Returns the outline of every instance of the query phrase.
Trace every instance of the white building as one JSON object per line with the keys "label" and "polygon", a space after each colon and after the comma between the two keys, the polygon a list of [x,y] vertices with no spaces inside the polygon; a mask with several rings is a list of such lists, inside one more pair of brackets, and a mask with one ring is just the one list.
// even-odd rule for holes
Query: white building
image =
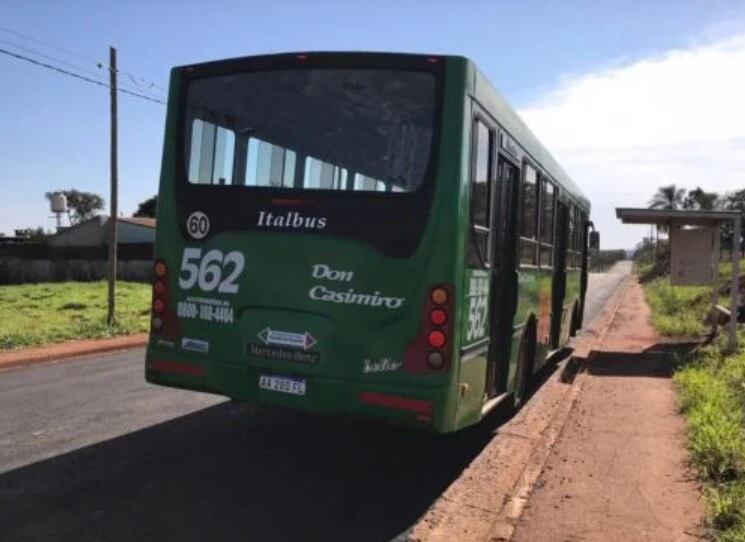
{"label": "white building", "polygon": [[[90,219],[60,231],[47,239],[48,244],[53,247],[94,247],[107,245],[109,216],[105,215],[99,215]],[[119,217],[118,222],[118,244],[154,244],[156,220],[152,218],[139,218],[135,217],[129,218]]]}

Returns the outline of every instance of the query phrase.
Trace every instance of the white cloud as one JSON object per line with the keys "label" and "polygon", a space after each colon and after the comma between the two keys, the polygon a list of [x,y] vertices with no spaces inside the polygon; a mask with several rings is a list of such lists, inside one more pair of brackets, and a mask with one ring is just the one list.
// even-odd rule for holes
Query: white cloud
{"label": "white cloud", "polygon": [[715,43],[684,50],[677,50],[622,66],[568,79],[557,88],[521,111],[521,115],[569,173],[587,193],[593,204],[593,219],[604,234],[603,244],[607,247],[630,247],[642,236],[640,229],[619,225],[613,209],[617,206],[644,206],[657,187],[672,182],[690,188],[697,186],[719,192],[745,187],[745,35]]}

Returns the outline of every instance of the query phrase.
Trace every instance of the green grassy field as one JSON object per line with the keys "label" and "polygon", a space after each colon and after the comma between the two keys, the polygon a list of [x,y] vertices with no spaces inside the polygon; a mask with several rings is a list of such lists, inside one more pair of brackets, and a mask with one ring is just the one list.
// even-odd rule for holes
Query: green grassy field
{"label": "green grassy field", "polygon": [[41,345],[77,338],[100,338],[148,331],[151,291],[149,284],[122,282],[117,283],[117,321],[113,329],[106,326],[107,283],[103,282],[74,282],[0,286],[0,351],[21,347]]}
{"label": "green grassy field", "polygon": [[[727,355],[724,348],[726,337],[721,337],[686,360],[674,375],[681,410],[687,419],[689,457],[705,487],[707,522],[712,539],[723,542],[745,542],[745,334],[739,336],[740,343],[736,353]],[[704,320],[709,309],[711,287],[671,286],[667,276],[652,279],[644,283],[645,295],[652,309],[652,323],[658,332],[665,336],[680,337],[701,336],[707,329]],[[725,264],[720,269],[720,285],[730,280],[731,265]],[[652,266],[639,266],[638,272],[642,277],[652,272]]]}

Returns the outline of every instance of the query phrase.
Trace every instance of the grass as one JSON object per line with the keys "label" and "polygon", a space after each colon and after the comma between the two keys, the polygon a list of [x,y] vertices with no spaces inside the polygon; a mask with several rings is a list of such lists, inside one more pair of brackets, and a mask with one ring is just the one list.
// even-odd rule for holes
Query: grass
{"label": "grass", "polygon": [[[706,320],[711,308],[712,286],[671,286],[666,267],[658,263],[643,262],[636,264],[636,271],[644,286],[646,299],[653,311],[652,324],[661,335],[669,337],[695,337],[704,334],[707,330]],[[718,282],[719,287],[728,287],[730,283],[732,266],[730,262],[720,262]],[[720,295],[720,303],[729,306],[729,295]],[[745,276],[745,260],[740,261],[741,274]]]}
{"label": "grass", "polygon": [[706,331],[705,320],[711,306],[711,287],[705,286],[671,286],[667,277],[659,277],[647,282],[644,286],[646,299],[652,310],[652,323],[656,330],[663,336],[681,337],[693,337],[703,335]]}
{"label": "grass", "polygon": [[103,282],[74,282],[0,286],[0,351],[21,347],[35,346],[81,338],[101,338],[148,331],[151,289],[147,284],[128,282],[117,282],[117,308],[115,325],[110,328],[106,325],[107,301],[107,284]]}
{"label": "grass", "polygon": [[695,359],[677,372],[674,377],[679,393],[680,407],[688,421],[688,446],[691,461],[706,486],[707,521],[714,539],[724,542],[745,541],[745,355],[741,349],[736,355],[723,355],[723,343],[709,346],[696,355]]}
{"label": "grass", "polygon": [[[692,359],[676,371],[674,378],[677,387],[680,407],[687,420],[689,458],[705,486],[706,520],[713,539],[722,542],[745,542],[745,334],[741,334],[739,347],[735,354],[725,354],[726,337],[720,337],[713,343],[699,350]],[[659,270],[649,265],[636,267],[644,285],[647,300],[652,309],[652,323],[659,333],[667,336],[684,337],[699,336],[706,330],[705,319],[710,307],[711,287],[693,287],[671,286],[668,277],[659,275]],[[727,284],[731,275],[731,265],[723,263],[720,269],[719,284]]]}

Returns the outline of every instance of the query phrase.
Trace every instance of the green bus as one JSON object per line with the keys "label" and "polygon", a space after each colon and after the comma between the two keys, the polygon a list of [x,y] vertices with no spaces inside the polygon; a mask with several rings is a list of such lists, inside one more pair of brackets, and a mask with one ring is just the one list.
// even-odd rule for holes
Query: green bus
{"label": "green bus", "polygon": [[535,375],[581,326],[586,286],[589,202],[476,66],[465,57],[378,53],[324,52],[253,56],[180,67],[172,70],[158,202],[151,329],[146,358],[146,378],[150,383],[224,395],[237,401],[251,401],[340,416],[374,418],[444,434],[476,423],[502,401],[522,402]]}

